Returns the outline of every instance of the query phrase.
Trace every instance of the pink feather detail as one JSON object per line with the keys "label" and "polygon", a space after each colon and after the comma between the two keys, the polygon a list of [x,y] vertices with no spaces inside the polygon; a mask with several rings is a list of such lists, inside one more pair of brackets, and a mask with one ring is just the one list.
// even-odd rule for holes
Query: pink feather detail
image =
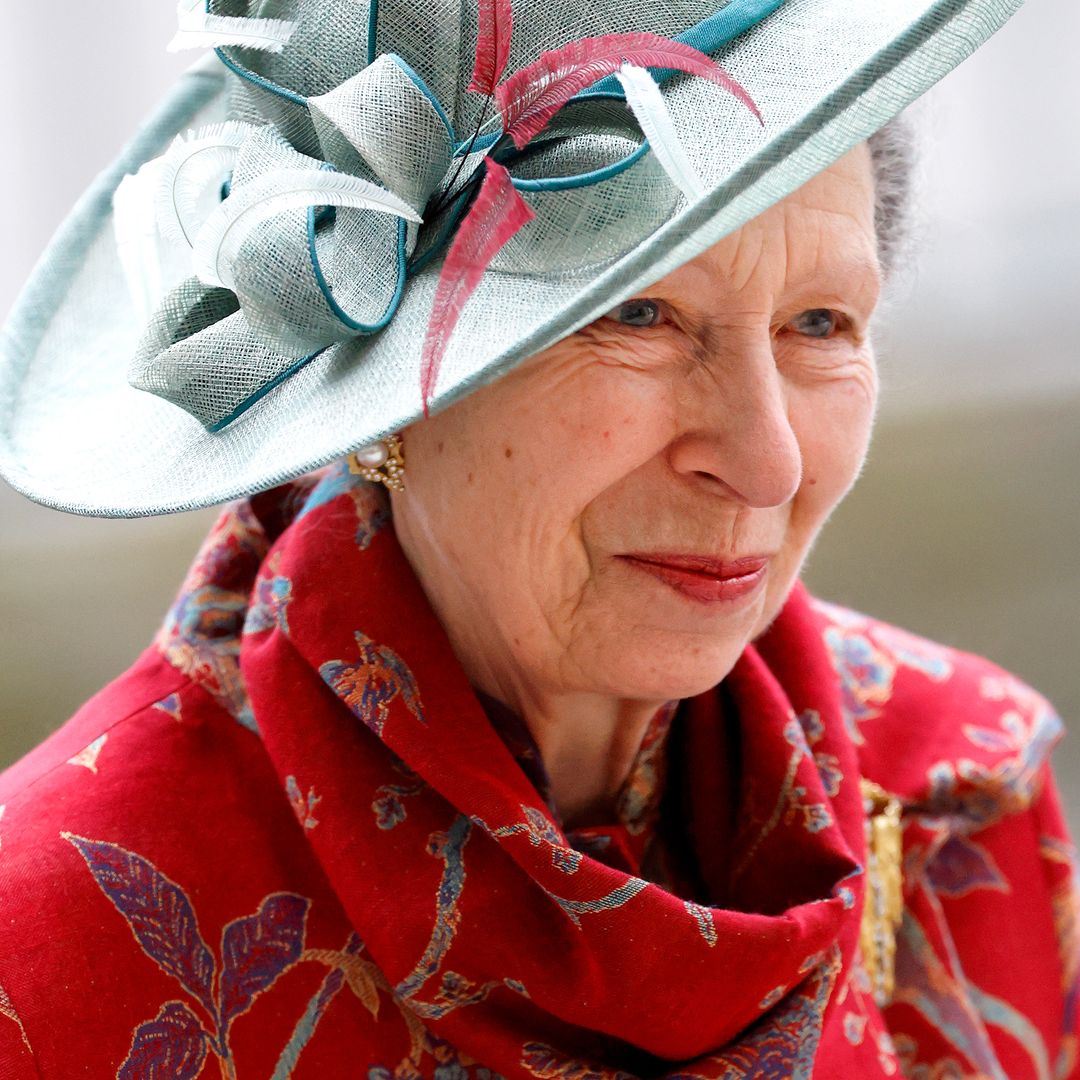
{"label": "pink feather detail", "polygon": [[424,414],[428,416],[428,404],[433,394],[440,367],[452,334],[466,302],[478,285],[487,267],[504,245],[535,215],[515,188],[506,169],[488,157],[484,165],[486,172],[475,201],[459,227],[447,254],[436,289],[432,310],[422,348],[421,371],[421,392]]}
{"label": "pink feather detail", "polygon": [[602,78],[618,71],[624,62],[646,67],[678,70],[703,77],[729,91],[750,110],[759,122],[763,122],[759,109],[745,89],[718,64],[705,54],[690,46],[651,33],[639,32],[578,39],[556,50],[545,52],[533,63],[519,70],[495,90],[496,102],[503,117],[504,130],[520,149],[544,129],[561,108],[576,94]]}
{"label": "pink feather detail", "polygon": [[479,24],[474,71],[467,90],[487,95],[493,93],[508,63],[513,22],[512,0],[479,0]]}

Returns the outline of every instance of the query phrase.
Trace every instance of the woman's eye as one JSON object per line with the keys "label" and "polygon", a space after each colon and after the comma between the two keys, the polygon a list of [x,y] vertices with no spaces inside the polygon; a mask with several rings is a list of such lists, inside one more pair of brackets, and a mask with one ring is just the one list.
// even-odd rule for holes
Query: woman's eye
{"label": "woman's eye", "polygon": [[627,326],[644,327],[649,327],[659,324],[661,316],[661,310],[659,302],[645,298],[635,298],[622,303],[607,313],[606,317]]}
{"label": "woman's eye", "polygon": [[834,335],[840,327],[842,317],[836,312],[829,309],[813,309],[801,313],[789,322],[785,328],[808,337],[817,338],[828,338]]}

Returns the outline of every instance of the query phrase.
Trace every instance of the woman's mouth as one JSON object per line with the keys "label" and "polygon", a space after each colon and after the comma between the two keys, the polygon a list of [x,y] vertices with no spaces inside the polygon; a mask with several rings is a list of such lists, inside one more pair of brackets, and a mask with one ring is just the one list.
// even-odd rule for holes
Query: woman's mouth
{"label": "woman's mouth", "polygon": [[637,553],[617,556],[619,559],[653,576],[688,598],[703,603],[729,602],[745,598],[757,590],[762,585],[767,573],[769,556],[756,556],[730,560],[721,560],[706,556],[662,553]]}

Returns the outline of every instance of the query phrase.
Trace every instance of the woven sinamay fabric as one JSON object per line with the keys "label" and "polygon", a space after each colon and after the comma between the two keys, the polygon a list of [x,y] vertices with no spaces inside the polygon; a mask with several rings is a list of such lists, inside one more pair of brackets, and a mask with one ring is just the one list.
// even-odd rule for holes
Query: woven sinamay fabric
{"label": "woven sinamay fabric", "polygon": [[[402,429],[430,408],[439,410],[607,313],[777,203],[887,123],[1004,24],[1022,0],[679,0],[633,5],[622,0],[430,3],[400,0],[211,0],[205,18],[286,20],[292,33],[280,54],[227,45],[191,71],[67,219],[0,334],[0,475],[31,498],[69,512],[138,517],[212,505],[290,480]],[[588,37],[647,32],[695,41],[749,93],[764,120],[708,77],[653,73],[676,136],[664,143],[690,164],[669,174],[633,108],[590,87],[523,148],[499,137],[498,104],[470,89],[481,32],[496,9],[514,14],[503,87],[546,54]],[[505,239],[454,323],[441,317],[449,252],[478,204],[462,185],[499,175],[506,169],[502,191]],[[375,185],[406,204],[407,218],[346,205],[359,186]],[[182,22],[200,19],[198,0],[184,0]]]}
{"label": "woven sinamay fabric", "polygon": [[[566,834],[546,797],[535,746],[472,691],[395,539],[386,504],[374,488],[337,469],[228,507],[209,537],[152,649],[49,739],[0,778],[0,1077],[235,1078],[634,1078],[1059,1078],[1076,1076],[1077,897],[1073,859],[1047,760],[1061,724],[1040,697],[994,666],[794,591],[780,617],[716,690],[658,712],[618,801],[618,821]],[[893,1003],[879,1009],[858,954],[866,849],[860,776],[871,778],[904,804],[904,917],[897,939]]]}

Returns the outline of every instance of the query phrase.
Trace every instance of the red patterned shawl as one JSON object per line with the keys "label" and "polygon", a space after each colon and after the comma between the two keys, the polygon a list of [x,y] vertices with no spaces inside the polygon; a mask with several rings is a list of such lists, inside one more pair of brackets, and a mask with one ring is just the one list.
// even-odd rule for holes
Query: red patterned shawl
{"label": "red patterned shawl", "polygon": [[[635,1078],[919,1077],[1041,1078],[1073,1076],[1077,924],[1071,853],[1044,758],[1060,727],[1042,700],[993,667],[794,592],[769,634],[746,650],[723,686],[655,719],[609,827],[566,835],[524,763],[529,751],[495,728],[468,682],[402,553],[376,490],[338,469],[228,508],[204,547],[152,652],[0,782],[0,1077],[342,1077],[494,1080],[498,1077]],[[908,915],[900,935],[897,1000],[883,1015],[872,1000],[856,954],[866,859],[863,772],[904,799]]]}

